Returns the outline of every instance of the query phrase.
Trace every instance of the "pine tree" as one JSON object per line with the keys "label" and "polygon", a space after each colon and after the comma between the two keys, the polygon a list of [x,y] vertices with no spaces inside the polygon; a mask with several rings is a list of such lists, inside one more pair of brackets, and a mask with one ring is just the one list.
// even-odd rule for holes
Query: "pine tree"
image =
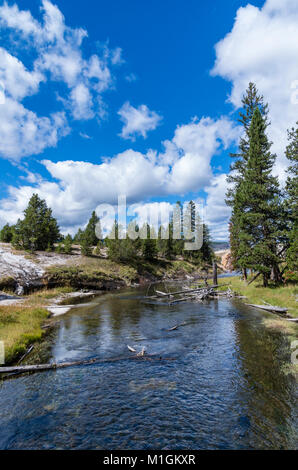
{"label": "pine tree", "polygon": [[118,261],[128,263],[133,263],[138,256],[138,252],[140,248],[140,243],[139,239],[133,240],[128,236],[128,234],[120,236],[123,229],[119,225],[117,221],[115,221],[110,234],[105,240],[105,243],[108,249],[108,257],[114,261]]}
{"label": "pine tree", "polygon": [[0,232],[0,241],[5,243],[9,243],[12,242],[13,237],[14,233],[14,226],[9,226],[11,225],[7,224],[6,225],[5,224]]}
{"label": "pine tree", "polygon": [[287,267],[292,270],[298,271],[298,121],[295,128],[288,131],[288,137],[289,143],[286,150],[286,158],[290,161],[290,165],[287,171],[288,172],[288,176],[286,184],[286,208],[288,225],[287,229],[288,245],[286,256]]}
{"label": "pine tree", "polygon": [[120,241],[118,237],[118,223],[115,219],[112,229],[110,233],[106,238],[105,243],[107,247],[108,256],[111,260],[115,260],[115,261],[120,259]]}
{"label": "pine tree", "polygon": [[88,237],[83,237],[82,236],[80,245],[81,249],[81,252],[83,256],[91,256],[92,254],[92,246],[89,241]]}
{"label": "pine tree", "polygon": [[154,231],[152,227],[151,230],[148,224],[146,224],[145,231],[147,231],[147,238],[145,238],[142,242],[142,253],[143,257],[147,260],[152,260],[156,258],[157,254],[157,245],[156,238],[154,235]]}
{"label": "pine tree", "polygon": [[199,251],[201,254],[201,260],[205,263],[211,265],[213,260],[215,257],[211,242],[211,238],[209,228],[206,224],[203,224],[203,242],[202,247]]}
{"label": "pine tree", "polygon": [[71,254],[72,250],[72,245],[73,241],[71,235],[69,234],[64,238],[63,245],[64,253],[69,254]]}
{"label": "pine tree", "polygon": [[[245,94],[242,99],[242,110],[239,114],[238,120],[243,127],[244,133],[240,140],[238,153],[232,153],[231,157],[236,159],[230,166],[230,173],[226,179],[231,186],[226,193],[226,203],[232,208],[232,212],[230,226],[230,241],[231,255],[233,262],[235,268],[239,268],[238,260],[240,256],[240,248],[242,258],[244,253],[249,251],[249,245],[245,245],[245,237],[241,236],[239,222],[243,209],[238,196],[239,192],[239,187],[244,177],[249,156],[250,137],[249,132],[252,118],[255,110],[259,109],[264,121],[265,129],[268,125],[268,104],[264,103],[263,95],[259,95],[255,84],[250,82]],[[243,275],[246,280],[246,267],[242,265]]]}
{"label": "pine tree", "polygon": [[173,251],[175,255],[182,255],[184,246],[183,233],[183,207],[180,201],[177,201],[173,214]]}
{"label": "pine tree", "polygon": [[58,241],[60,237],[59,228],[56,220],[52,215],[52,210],[47,207],[45,200],[40,199],[38,195],[34,194],[29,201],[27,209],[24,212],[24,219],[18,221],[15,227],[15,231],[12,242],[15,247],[33,251],[40,250],[46,250],[49,246],[53,247],[54,243]]}
{"label": "pine tree", "polygon": [[82,238],[83,232],[84,231],[80,228],[79,228],[77,233],[76,234],[73,239],[73,242],[76,244],[80,244]]}
{"label": "pine tree", "polygon": [[263,274],[263,286],[267,286],[272,266],[278,262],[276,251],[277,240],[279,235],[279,224],[278,224],[280,212],[279,208],[280,202],[279,196],[278,179],[271,174],[273,165],[275,161],[275,156],[270,153],[271,144],[266,135],[267,122],[258,107],[253,114],[249,131],[249,143],[248,158],[243,179],[239,184],[238,193],[237,197],[242,208],[242,211],[238,221],[240,233],[239,238],[239,247],[238,251],[239,255],[238,263],[240,267],[253,269]]}
{"label": "pine tree", "polygon": [[96,227],[99,222],[99,217],[97,216],[95,211],[93,211],[83,235],[83,238],[87,238],[88,242],[90,246],[96,246],[98,242],[98,238],[96,234]]}
{"label": "pine tree", "polygon": [[167,230],[168,237],[165,241],[164,250],[164,255],[166,259],[172,259],[175,254],[173,236],[173,222],[172,219],[168,225]]}
{"label": "pine tree", "polygon": [[99,221],[99,219],[95,211],[93,211],[86,228],[82,234],[80,236],[80,241],[81,251],[84,256],[91,256],[92,254],[92,247],[96,246],[98,242],[98,239],[96,233],[96,226]]}

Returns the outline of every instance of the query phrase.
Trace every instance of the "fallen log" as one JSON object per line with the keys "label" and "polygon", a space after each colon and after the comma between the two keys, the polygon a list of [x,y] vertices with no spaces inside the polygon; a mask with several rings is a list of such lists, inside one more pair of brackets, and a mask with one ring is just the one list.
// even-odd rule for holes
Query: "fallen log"
{"label": "fallen log", "polygon": [[[97,363],[99,364],[104,363],[108,363],[126,360],[158,361],[166,361],[177,360],[173,357],[164,357],[155,355],[135,355],[133,356],[124,356],[115,358],[105,359],[93,358],[93,359],[77,361],[60,363],[54,363],[33,365],[19,366],[12,366],[0,367],[0,374],[7,374],[16,373],[18,374],[30,372],[40,372],[50,370],[60,369],[70,367],[82,365],[91,365]],[[146,352],[142,350],[141,353]]]}
{"label": "fallen log", "polygon": [[286,308],[282,308],[277,306],[269,306],[261,305],[249,304],[245,304],[245,305],[260,309],[267,311],[268,311],[285,314],[286,312],[287,314],[287,310]]}
{"label": "fallen log", "polygon": [[186,297],[185,297],[177,299],[170,301],[168,305],[170,305],[178,303],[196,298],[195,296],[188,296]]}
{"label": "fallen log", "polygon": [[217,285],[201,287],[195,289],[185,290],[174,292],[167,293],[159,291],[154,291],[164,297],[167,296],[172,296],[182,294],[186,294],[198,292],[208,289],[214,289],[220,287],[230,285],[228,284],[220,284],[222,285]]}

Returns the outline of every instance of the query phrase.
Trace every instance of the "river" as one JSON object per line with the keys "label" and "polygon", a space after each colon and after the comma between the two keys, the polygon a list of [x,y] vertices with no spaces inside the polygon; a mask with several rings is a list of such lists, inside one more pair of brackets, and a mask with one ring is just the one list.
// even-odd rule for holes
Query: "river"
{"label": "river", "polygon": [[[238,300],[221,299],[202,303],[183,303],[170,306],[143,303],[143,289],[131,289],[120,292],[107,294],[94,300],[86,307],[75,309],[60,319],[44,352],[48,360],[62,361],[95,357],[118,360],[22,376],[0,383],[0,449],[7,449],[220,449],[297,449],[297,388],[294,376],[286,372],[290,362],[290,349],[288,340],[279,332],[266,329],[262,323],[263,313],[247,307]],[[139,351],[145,345],[147,353],[166,359],[147,361],[129,359],[133,354],[128,350],[127,344]],[[176,330],[168,331],[173,325],[186,323]]]}

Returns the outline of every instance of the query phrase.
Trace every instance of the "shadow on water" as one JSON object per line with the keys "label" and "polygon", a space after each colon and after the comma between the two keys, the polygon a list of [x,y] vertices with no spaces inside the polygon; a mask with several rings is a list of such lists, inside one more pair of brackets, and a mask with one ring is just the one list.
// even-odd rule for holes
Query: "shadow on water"
{"label": "shadow on water", "polygon": [[[291,361],[288,341],[282,334],[266,330],[261,323],[261,315],[236,301],[222,300],[203,303],[183,303],[172,306],[145,304],[141,302],[143,290],[130,290],[100,297],[87,307],[76,309],[60,319],[59,326],[51,338],[50,352],[51,360],[60,361],[98,357],[105,359],[131,355],[126,345],[133,346],[138,352],[144,346],[148,353],[175,358],[175,361],[143,362],[126,360],[47,372],[22,377],[0,384],[0,449],[63,448],[94,449],[296,449],[297,412],[295,407],[297,395],[296,383],[292,375],[285,373],[285,366]],[[168,331],[173,325],[186,323],[175,331]]]}

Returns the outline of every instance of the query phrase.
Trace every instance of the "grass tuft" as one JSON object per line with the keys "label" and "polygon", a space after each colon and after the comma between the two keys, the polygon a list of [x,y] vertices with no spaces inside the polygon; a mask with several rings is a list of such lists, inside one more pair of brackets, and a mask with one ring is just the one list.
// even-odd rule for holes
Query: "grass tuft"
{"label": "grass tuft", "polygon": [[45,309],[41,308],[26,308],[18,306],[4,306],[0,308],[0,341],[4,341],[5,351],[5,363],[7,364],[17,359],[17,357],[25,352],[29,344],[30,344],[41,339],[44,332],[41,328],[41,326],[45,319],[49,316],[49,312]]}

